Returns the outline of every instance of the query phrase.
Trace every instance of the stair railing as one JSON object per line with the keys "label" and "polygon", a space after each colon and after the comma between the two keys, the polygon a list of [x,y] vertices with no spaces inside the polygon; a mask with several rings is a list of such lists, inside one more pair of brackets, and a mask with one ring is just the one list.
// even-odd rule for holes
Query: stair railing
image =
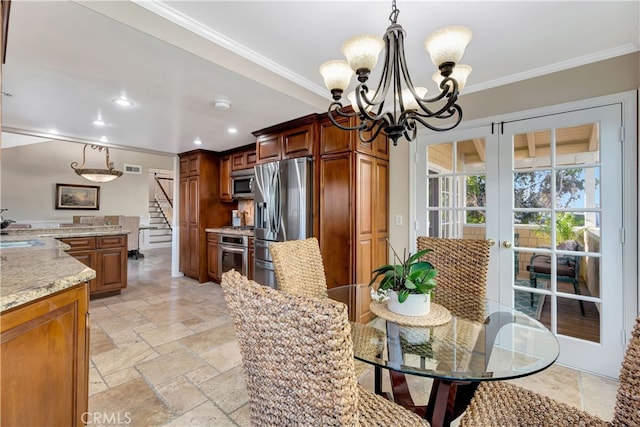
{"label": "stair railing", "polygon": [[169,195],[173,193],[173,178],[158,177],[157,174],[154,178],[154,201],[156,206],[159,210],[167,226],[172,230],[172,226],[171,226],[173,215],[173,198]]}

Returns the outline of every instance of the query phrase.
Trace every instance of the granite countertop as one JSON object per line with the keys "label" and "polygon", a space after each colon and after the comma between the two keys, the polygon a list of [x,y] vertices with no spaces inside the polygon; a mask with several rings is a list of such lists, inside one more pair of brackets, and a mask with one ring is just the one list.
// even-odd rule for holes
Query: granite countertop
{"label": "granite countertop", "polygon": [[[51,237],[40,237],[32,235],[28,238],[24,235],[3,235],[0,240],[0,312],[16,307],[90,280],[96,277],[95,271],[86,266],[65,252],[69,246]],[[20,247],[1,247],[5,242],[19,242],[29,245]]]}
{"label": "granite countertop", "polygon": [[79,226],[61,227],[39,228],[26,228],[6,229],[2,231],[8,236],[27,236],[48,237],[59,238],[115,235],[124,234],[128,234],[128,230],[123,230],[121,225],[109,225],[105,226]]}
{"label": "granite countertop", "polygon": [[221,228],[206,228],[204,232],[211,233],[233,234],[252,237],[254,236],[254,230],[252,229],[233,228],[227,227]]}

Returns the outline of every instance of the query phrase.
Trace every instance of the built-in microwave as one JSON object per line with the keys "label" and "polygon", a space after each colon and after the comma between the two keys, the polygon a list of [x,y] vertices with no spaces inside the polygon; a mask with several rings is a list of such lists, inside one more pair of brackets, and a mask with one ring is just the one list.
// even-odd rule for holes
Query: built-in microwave
{"label": "built-in microwave", "polygon": [[254,177],[254,173],[253,169],[246,169],[248,170],[233,171],[231,174],[232,188],[232,199],[253,199],[254,196],[252,186]]}

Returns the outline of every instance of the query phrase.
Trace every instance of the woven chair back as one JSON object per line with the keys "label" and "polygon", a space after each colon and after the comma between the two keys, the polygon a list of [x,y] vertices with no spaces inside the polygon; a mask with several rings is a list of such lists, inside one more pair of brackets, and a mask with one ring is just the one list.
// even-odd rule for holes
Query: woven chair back
{"label": "woven chair back", "polygon": [[249,396],[251,412],[251,425],[264,426],[276,426],[297,425],[301,426],[358,425],[358,391],[354,369],[352,344],[346,306],[327,298],[309,298],[304,296],[287,294],[253,282],[234,270],[223,273],[221,284],[240,347]]}
{"label": "woven chair back", "polygon": [[617,394],[617,398],[614,412],[613,425],[618,426],[623,426],[640,425],[640,321],[640,317],[637,317],[630,341],[626,350],[621,369],[619,379],[620,381]]}
{"label": "woven chair back", "polygon": [[325,271],[323,265],[319,244],[315,237],[302,240],[296,240],[281,242],[274,242],[269,246],[274,266],[278,289],[293,294],[321,298],[327,297],[327,289]]}
{"label": "woven chair back", "polygon": [[430,249],[434,250],[422,257],[432,263],[438,271],[437,284],[434,294],[434,301],[450,310],[453,315],[480,322],[484,321],[484,301],[486,294],[486,284],[489,259],[490,243],[486,240],[475,240],[440,238],[421,236],[417,238],[417,250]]}

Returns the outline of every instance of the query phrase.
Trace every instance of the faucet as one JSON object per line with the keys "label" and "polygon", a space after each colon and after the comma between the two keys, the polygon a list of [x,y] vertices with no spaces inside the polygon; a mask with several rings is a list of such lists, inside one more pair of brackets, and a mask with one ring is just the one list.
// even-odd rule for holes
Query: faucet
{"label": "faucet", "polygon": [[10,219],[5,219],[7,220],[2,219],[2,212],[4,212],[8,210],[9,209],[0,209],[0,219],[1,223],[0,224],[0,228],[3,229],[7,227],[12,223],[15,223],[15,221]]}

